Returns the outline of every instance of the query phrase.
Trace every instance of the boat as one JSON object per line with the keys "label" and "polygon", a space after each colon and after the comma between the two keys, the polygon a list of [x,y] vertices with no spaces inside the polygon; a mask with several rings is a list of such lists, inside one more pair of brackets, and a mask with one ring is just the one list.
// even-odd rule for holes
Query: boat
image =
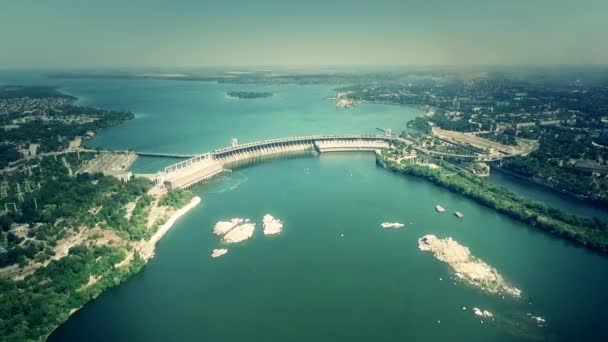
{"label": "boat", "polygon": [[441,207],[443,206],[437,205],[435,207],[436,211],[442,213],[440,212],[445,212],[445,208]]}
{"label": "boat", "polygon": [[457,211],[453,213],[455,214],[454,215],[459,218],[463,218],[464,216],[461,212]]}

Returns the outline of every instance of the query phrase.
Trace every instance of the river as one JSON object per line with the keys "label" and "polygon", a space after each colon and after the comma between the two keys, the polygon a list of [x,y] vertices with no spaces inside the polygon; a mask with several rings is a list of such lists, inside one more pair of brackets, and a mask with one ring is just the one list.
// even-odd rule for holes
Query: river
{"label": "river", "polygon": [[[555,340],[601,340],[608,303],[608,258],[521,224],[463,197],[416,178],[397,175],[376,166],[372,153],[339,153],[267,161],[242,168],[193,189],[204,201],[181,219],[159,244],[156,257],[137,275],[105,293],[73,315],[49,337],[49,341],[162,341],[166,340],[237,341],[336,341],[453,340],[484,341]],[[375,133],[377,127],[399,130],[419,112],[416,108],[384,105],[364,105],[348,110],[335,110],[333,103],[322,98],[333,93],[331,86],[262,86],[152,80],[79,80],[52,80],[81,99],[81,104],[117,109],[130,109],[137,113],[136,119],[100,133],[90,144],[110,148],[183,153],[202,152],[227,145],[234,136],[242,142],[284,136],[329,133]],[[453,238],[471,249],[472,253],[496,268],[506,279],[524,292],[519,301],[485,293],[453,279],[450,269],[428,253],[419,252],[416,239],[427,234]],[[228,254],[215,260],[209,257],[212,250],[221,244],[211,231],[215,222],[237,217],[249,218],[258,224],[253,239],[230,247]],[[284,233],[271,237],[261,234],[261,218],[267,212],[285,221]],[[270,90],[278,95],[266,99],[237,100],[224,97],[227,90]],[[171,161],[142,157],[134,167],[141,172],[153,171]],[[493,311],[495,320],[480,319],[471,312],[472,306]],[[406,228],[395,230],[380,229],[381,222],[405,222]],[[546,318],[548,327],[537,327],[527,313]],[[546,189],[528,188],[539,199],[551,198]],[[439,203],[449,211],[440,215],[433,208]],[[450,213],[459,209],[465,216],[461,221]],[[508,179],[492,181],[511,187]]]}

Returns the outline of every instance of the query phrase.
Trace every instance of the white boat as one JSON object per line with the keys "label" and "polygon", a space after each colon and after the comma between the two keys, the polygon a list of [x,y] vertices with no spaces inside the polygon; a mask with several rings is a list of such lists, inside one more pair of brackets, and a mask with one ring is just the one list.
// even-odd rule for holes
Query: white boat
{"label": "white boat", "polygon": [[455,214],[454,215],[459,218],[463,218],[464,216],[461,212],[457,211],[453,213]]}
{"label": "white boat", "polygon": [[437,205],[435,207],[436,211],[442,213],[440,212],[445,212],[445,208],[441,207],[443,206]]}

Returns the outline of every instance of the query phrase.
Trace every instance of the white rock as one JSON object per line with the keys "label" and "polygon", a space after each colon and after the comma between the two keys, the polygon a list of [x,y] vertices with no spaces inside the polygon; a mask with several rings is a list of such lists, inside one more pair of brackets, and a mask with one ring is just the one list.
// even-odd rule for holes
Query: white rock
{"label": "white rock", "polygon": [[404,227],[404,224],[396,222],[385,222],[381,224],[381,227],[386,229],[393,228],[395,229],[398,228]]}
{"label": "white rock", "polygon": [[474,307],[473,310],[474,314],[481,317],[486,317],[490,318],[494,316],[493,315],[490,311],[486,310],[482,310],[476,307]]}
{"label": "white rock", "polygon": [[495,269],[478,258],[474,257],[468,248],[459,244],[459,243],[450,237],[443,239],[438,238],[434,235],[427,235],[417,240],[420,251],[429,251],[439,260],[448,264],[454,270],[456,277],[470,284],[490,293],[499,294],[505,293],[517,298],[521,297],[521,290],[509,284]]}
{"label": "white rock", "polygon": [[216,223],[214,227],[213,232],[215,235],[223,235],[227,233],[232,229],[242,223],[245,222],[250,221],[248,220],[237,218],[235,218],[229,221],[220,221]]}
{"label": "white rock", "polygon": [[255,223],[246,222],[232,229],[223,237],[222,241],[226,243],[237,243],[251,238],[255,229]]}
{"label": "white rock", "polygon": [[539,324],[547,322],[546,321],[545,319],[540,316],[536,316],[529,314],[529,315],[532,319],[537,320],[535,321]]}
{"label": "white rock", "polygon": [[266,214],[263,218],[263,231],[265,235],[269,235],[278,234],[282,231],[283,226],[283,222],[280,220],[274,217],[269,214]]}
{"label": "white rock", "polygon": [[227,253],[228,251],[228,249],[214,249],[212,252],[211,256],[212,258],[216,258],[221,256]]}

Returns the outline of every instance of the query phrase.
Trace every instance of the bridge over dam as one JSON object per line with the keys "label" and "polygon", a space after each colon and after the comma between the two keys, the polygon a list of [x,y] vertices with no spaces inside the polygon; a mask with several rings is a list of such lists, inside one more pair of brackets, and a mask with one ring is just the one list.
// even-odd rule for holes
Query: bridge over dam
{"label": "bridge over dam", "polygon": [[157,174],[140,175],[154,180],[157,185],[163,185],[170,189],[182,189],[191,187],[218,174],[229,170],[230,165],[237,162],[257,157],[296,152],[304,152],[308,151],[321,153],[332,152],[361,151],[373,152],[388,148],[390,143],[397,138],[389,133],[384,135],[318,135],[291,137],[238,144],[237,140],[233,138],[231,146],[208,152],[168,166]]}

